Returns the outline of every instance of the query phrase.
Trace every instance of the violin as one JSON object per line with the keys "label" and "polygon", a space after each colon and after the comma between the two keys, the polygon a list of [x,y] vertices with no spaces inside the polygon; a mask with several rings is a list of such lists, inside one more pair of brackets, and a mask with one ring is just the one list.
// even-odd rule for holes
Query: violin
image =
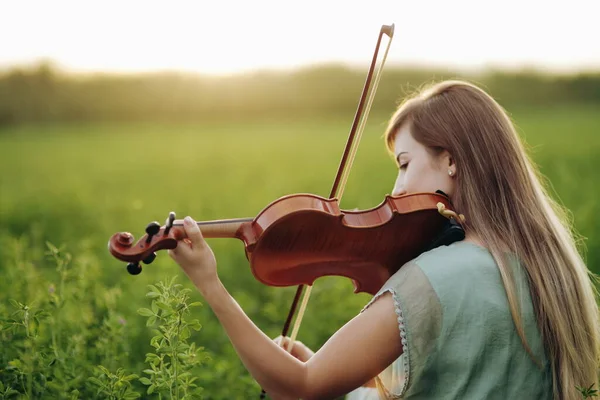
{"label": "violin", "polygon": [[[245,218],[197,222],[205,238],[235,238],[242,241],[251,270],[256,279],[267,285],[282,287],[301,285],[312,285],[317,278],[328,275],[343,276],[352,279],[356,293],[365,292],[374,295],[389,278],[405,263],[429,248],[464,238],[464,232],[456,222],[448,197],[441,192],[411,194],[400,196],[387,196],[380,205],[372,209],[360,211],[341,211],[338,199],[328,199],[312,194],[298,194],[285,196],[271,203],[254,218]],[[156,258],[156,251],[175,248],[180,240],[186,237],[182,220],[175,220],[175,213],[171,211],[164,226],[152,221],[146,228],[146,234],[134,244],[134,237],[128,232],[115,233],[110,239],[108,245],[110,253],[119,260],[128,262],[127,271],[135,275],[142,271],[140,263],[150,264]]]}
{"label": "violin", "polygon": [[[303,296],[286,351],[291,352],[315,280],[323,276],[332,275],[348,277],[353,281],[355,292],[376,293],[391,275],[407,262],[427,250],[464,239],[463,216],[455,212],[449,198],[443,192],[410,194],[401,196],[386,196],[381,204],[369,210],[341,210],[339,205],[347,179],[381,75],[394,33],[394,24],[381,26],[373,56],[352,125],[329,197],[325,198],[312,194],[297,194],[285,196],[272,202],[254,218],[231,219],[197,222],[205,238],[236,238],[243,242],[252,273],[259,281],[270,286],[298,286],[282,331],[285,338],[303,292]],[[108,242],[109,251],[117,259],[128,262],[127,269],[130,274],[139,274],[142,269],[140,262],[150,264],[156,258],[156,251],[175,248],[185,236],[182,220],[175,220],[175,213],[171,211],[164,226],[152,221],[146,228],[146,234],[135,243],[132,233],[122,232],[114,234]],[[389,38],[385,52],[374,80],[372,80],[381,42],[384,35]],[[265,398],[264,389],[259,398]]]}

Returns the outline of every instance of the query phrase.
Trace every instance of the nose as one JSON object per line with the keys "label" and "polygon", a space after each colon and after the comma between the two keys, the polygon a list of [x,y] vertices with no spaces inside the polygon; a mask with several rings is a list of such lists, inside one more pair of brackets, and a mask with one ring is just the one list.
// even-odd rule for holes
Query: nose
{"label": "nose", "polygon": [[406,190],[403,189],[405,188],[398,187],[394,187],[393,191],[392,192],[392,196],[400,196],[406,194]]}
{"label": "nose", "polygon": [[406,194],[406,190],[404,188],[404,180],[401,174],[399,172],[396,178],[392,192],[393,197],[394,196],[400,196]]}

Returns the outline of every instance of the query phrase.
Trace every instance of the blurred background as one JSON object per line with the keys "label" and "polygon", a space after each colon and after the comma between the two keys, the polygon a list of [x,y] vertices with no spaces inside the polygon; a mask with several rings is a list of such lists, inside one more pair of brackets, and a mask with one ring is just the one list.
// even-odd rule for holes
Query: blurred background
{"label": "blurred background", "polygon": [[[598,186],[597,164],[600,154],[600,35],[591,0],[562,3],[507,1],[493,3],[461,0],[452,2],[340,1],[267,2],[29,1],[0,3],[0,269],[4,279],[0,280],[0,391],[16,398],[141,398],[177,397],[162,387],[149,394],[148,383],[137,378],[151,377],[145,354],[151,352],[152,324],[136,310],[150,307],[147,285],[174,278],[187,289],[192,286],[164,251],[136,277],[107,253],[106,244],[113,232],[129,231],[139,238],[148,222],[165,220],[170,210],[202,220],[256,216],[270,202],[289,193],[311,193],[328,196],[352,122],[381,25],[395,23],[395,33],[367,125],[341,204],[346,209],[375,207],[391,192],[397,170],[381,139],[386,123],[400,101],[423,85],[445,79],[465,79],[483,87],[508,111],[554,197],[567,208],[580,242],[580,250],[592,272],[600,272],[600,208],[595,198]],[[221,399],[256,397],[261,390],[242,366],[209,308],[195,308],[188,317],[203,324],[188,340],[203,348],[201,365],[190,367],[204,398]],[[251,273],[241,243],[233,240],[209,239],[218,259],[221,279],[253,321],[271,338],[279,334],[296,288],[271,288],[258,283]],[[352,283],[346,278],[330,277],[318,279],[298,338],[315,350],[361,309],[371,296],[353,293]],[[190,301],[203,301],[196,291],[190,292]]]}

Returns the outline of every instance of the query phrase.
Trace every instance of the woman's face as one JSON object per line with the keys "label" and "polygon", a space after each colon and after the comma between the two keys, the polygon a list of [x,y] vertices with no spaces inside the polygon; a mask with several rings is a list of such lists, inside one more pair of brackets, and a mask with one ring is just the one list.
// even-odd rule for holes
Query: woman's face
{"label": "woman's face", "polygon": [[398,130],[395,135],[394,146],[394,151],[399,167],[399,171],[392,194],[396,196],[413,193],[424,192],[434,193],[438,190],[442,190],[446,194],[451,197],[454,193],[456,167],[450,154],[445,150],[438,155],[434,155],[424,146],[415,140],[411,133],[411,123],[404,123]]}

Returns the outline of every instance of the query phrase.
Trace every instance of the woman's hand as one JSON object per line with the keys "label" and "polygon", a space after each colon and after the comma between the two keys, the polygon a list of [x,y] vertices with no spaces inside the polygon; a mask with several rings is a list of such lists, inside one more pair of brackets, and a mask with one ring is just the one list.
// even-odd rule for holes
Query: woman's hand
{"label": "woman's hand", "polygon": [[[295,341],[291,351],[291,355],[303,362],[308,361],[315,353],[300,341]],[[287,351],[288,346],[290,342],[290,338],[286,337],[279,336],[273,340],[274,342],[285,349]]]}
{"label": "woman's hand", "polygon": [[197,224],[191,217],[187,216],[184,220],[184,228],[187,238],[179,242],[177,247],[168,251],[173,260],[181,267],[198,289],[202,290],[202,288],[213,283],[218,280],[215,257],[211,249],[205,241]]}

